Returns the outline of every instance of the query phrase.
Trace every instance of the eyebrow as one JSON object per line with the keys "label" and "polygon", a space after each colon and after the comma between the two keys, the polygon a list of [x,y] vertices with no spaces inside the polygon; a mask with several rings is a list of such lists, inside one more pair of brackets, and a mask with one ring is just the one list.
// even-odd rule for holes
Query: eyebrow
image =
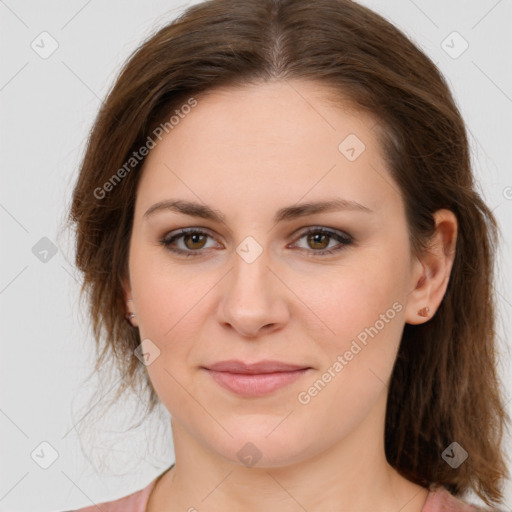
{"label": "eyebrow", "polygon": [[[371,209],[355,201],[337,198],[327,201],[307,202],[285,207],[277,211],[274,217],[274,223],[288,221],[306,216],[324,212],[343,210],[357,211],[367,213],[375,213]],[[206,205],[194,202],[182,200],[164,200],[153,205],[144,213],[143,217],[147,218],[159,211],[172,211],[221,223],[225,223],[226,218],[221,212]]]}

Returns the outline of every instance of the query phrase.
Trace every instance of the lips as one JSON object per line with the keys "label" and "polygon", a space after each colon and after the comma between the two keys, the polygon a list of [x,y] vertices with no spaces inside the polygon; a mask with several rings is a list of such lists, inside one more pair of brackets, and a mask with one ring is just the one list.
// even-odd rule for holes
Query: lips
{"label": "lips", "polygon": [[291,364],[273,360],[268,360],[252,363],[244,363],[243,361],[235,360],[228,360],[215,363],[207,366],[207,368],[214,371],[247,374],[258,374],[280,372],[287,372],[309,368],[308,366]]}
{"label": "lips", "polygon": [[253,363],[247,363],[237,360],[228,360],[219,362],[203,367],[215,381],[222,387],[242,396],[263,396],[287,385],[293,382],[311,370],[311,367],[283,362],[274,360],[266,360]]}

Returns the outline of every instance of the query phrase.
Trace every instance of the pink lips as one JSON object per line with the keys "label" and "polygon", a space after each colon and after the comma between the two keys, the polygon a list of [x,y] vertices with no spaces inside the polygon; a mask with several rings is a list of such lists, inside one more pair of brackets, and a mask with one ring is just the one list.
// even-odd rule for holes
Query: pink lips
{"label": "pink lips", "polygon": [[236,360],[229,360],[216,363],[204,368],[218,384],[231,391],[237,394],[245,396],[261,396],[270,393],[291,383],[299,378],[308,371],[310,367],[285,363],[279,361],[267,360],[249,364]]}

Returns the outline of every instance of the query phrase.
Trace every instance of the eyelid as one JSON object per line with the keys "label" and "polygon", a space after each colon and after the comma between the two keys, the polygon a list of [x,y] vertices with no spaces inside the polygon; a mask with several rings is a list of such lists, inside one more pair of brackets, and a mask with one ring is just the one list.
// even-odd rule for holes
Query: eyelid
{"label": "eyelid", "polygon": [[[306,236],[312,233],[318,233],[326,235],[331,238],[338,241],[338,246],[334,248],[318,250],[302,248],[297,249],[304,251],[310,255],[319,257],[340,252],[355,241],[354,237],[348,233],[337,229],[323,226],[314,225],[301,228],[292,235],[295,241],[292,246]],[[209,229],[198,226],[182,228],[168,232],[161,238],[160,243],[168,250],[174,253],[189,256],[199,256],[205,253],[205,249],[191,250],[187,250],[175,248],[171,248],[171,243],[189,234],[205,235],[210,238],[216,240]]]}
{"label": "eyelid", "polygon": [[294,232],[291,236],[295,238],[296,237],[301,237],[311,232],[323,232],[327,234],[337,235],[337,236],[352,240],[354,239],[350,234],[342,230],[321,225],[309,225],[311,226],[306,226],[299,229]]}

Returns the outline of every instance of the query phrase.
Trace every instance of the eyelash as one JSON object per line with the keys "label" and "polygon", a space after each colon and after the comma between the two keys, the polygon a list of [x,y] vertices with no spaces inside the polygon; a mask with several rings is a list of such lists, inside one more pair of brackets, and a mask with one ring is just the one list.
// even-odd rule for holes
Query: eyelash
{"label": "eyelash", "polygon": [[[353,237],[347,234],[342,234],[338,232],[318,227],[320,228],[311,228],[300,235],[298,239],[299,240],[311,234],[322,234],[337,240],[341,245],[334,249],[312,250],[304,249],[314,256],[323,256],[333,254],[345,249],[346,246],[351,245],[354,241]],[[186,228],[181,230],[170,238],[168,233],[160,242],[166,249],[175,253],[183,255],[187,257],[193,257],[201,255],[201,248],[196,251],[192,250],[184,250],[171,247],[171,244],[176,240],[186,235],[192,235],[196,234],[201,235],[205,235],[212,238],[208,233],[195,228]]]}

